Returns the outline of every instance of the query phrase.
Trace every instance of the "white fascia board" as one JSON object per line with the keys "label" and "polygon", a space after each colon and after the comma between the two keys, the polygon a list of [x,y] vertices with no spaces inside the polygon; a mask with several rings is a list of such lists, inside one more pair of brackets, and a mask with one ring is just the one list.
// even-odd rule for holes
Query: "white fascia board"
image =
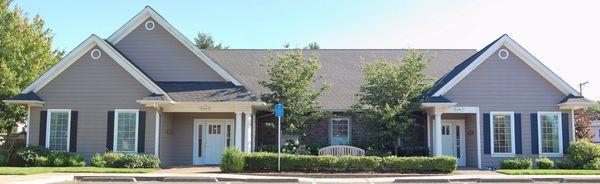
{"label": "white fascia board", "polygon": [[143,85],[151,92],[157,94],[163,94],[170,99],[162,89],[135,67],[121,55],[99,37],[95,35],[92,35],[78,46],[60,61],[41,76],[21,92],[21,94],[25,94],[31,92],[36,92],[41,89],[65,70],[86,53],[87,51],[95,46],[97,46],[101,49],[130,74]]}
{"label": "white fascia board", "polygon": [[497,41],[491,46],[482,54],[477,58],[468,66],[435,93],[431,96],[439,96],[443,95],[451,89],[456,85],[469,74],[478,66],[498,50],[501,46],[505,46],[518,56],[535,71],[560,90],[563,94],[567,95],[571,94],[575,96],[580,96],[580,94],[548,68],[522,47],[507,35],[505,35]]}
{"label": "white fascia board", "polygon": [[110,36],[107,40],[114,45],[115,45],[130,33],[137,27],[143,23],[146,19],[151,18],[164,28],[180,42],[212,69],[220,75],[221,77],[237,86],[242,86],[240,82],[236,79],[219,65],[213,61],[207,56],[188,39],[170,24],[160,15],[150,7],[148,6],[139,13],[122,27]]}

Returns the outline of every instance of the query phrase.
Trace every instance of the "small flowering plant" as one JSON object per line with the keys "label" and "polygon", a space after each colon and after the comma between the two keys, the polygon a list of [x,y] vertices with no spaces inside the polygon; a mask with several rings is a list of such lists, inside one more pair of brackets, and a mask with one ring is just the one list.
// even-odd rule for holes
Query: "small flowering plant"
{"label": "small flowering plant", "polygon": [[287,140],[283,145],[281,149],[282,153],[284,153],[295,154],[296,150],[300,148],[301,146],[298,140]]}

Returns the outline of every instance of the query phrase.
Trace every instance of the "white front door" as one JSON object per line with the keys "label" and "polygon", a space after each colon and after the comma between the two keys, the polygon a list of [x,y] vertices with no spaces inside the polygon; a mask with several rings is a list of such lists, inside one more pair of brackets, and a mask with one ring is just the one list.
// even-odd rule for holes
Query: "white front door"
{"label": "white front door", "polygon": [[225,119],[194,119],[194,126],[193,165],[215,165],[220,164],[222,154],[225,149],[230,146],[233,146],[233,125],[233,120]]}
{"label": "white front door", "polygon": [[442,151],[443,155],[453,156],[458,158],[458,166],[465,166],[466,164],[465,136],[465,122],[462,120],[442,120]]}

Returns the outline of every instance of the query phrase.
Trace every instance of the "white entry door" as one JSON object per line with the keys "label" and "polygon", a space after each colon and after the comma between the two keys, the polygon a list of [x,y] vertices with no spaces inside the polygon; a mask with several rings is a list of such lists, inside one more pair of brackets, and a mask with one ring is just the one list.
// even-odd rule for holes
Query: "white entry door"
{"label": "white entry door", "polygon": [[442,120],[442,154],[444,155],[453,156],[458,158],[458,166],[466,166],[466,160],[465,137],[465,122],[461,120]]}
{"label": "white entry door", "polygon": [[233,146],[233,129],[232,125],[234,120],[220,119],[216,119],[212,120],[206,119],[194,119],[194,126],[193,165],[216,165],[220,164],[222,154],[225,149],[230,146]]}

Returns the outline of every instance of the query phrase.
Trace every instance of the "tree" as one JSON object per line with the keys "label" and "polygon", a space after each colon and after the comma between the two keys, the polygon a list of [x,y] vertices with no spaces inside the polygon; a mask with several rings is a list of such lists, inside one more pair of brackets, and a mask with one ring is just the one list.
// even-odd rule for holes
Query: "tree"
{"label": "tree", "polygon": [[600,107],[596,106],[597,107],[590,107],[585,109],[581,109],[575,110],[575,122],[576,138],[579,139],[588,139],[592,140],[592,138],[597,134],[593,132],[590,132],[591,121],[594,120],[600,120]]}
{"label": "tree", "polygon": [[318,43],[316,42],[312,42],[310,43],[309,43],[307,47],[304,47],[304,49],[309,49],[313,50],[320,49],[320,47]]}
{"label": "tree", "polygon": [[309,129],[311,124],[327,116],[329,114],[323,110],[318,101],[331,86],[326,83],[317,86],[315,79],[317,78],[316,72],[320,67],[317,56],[313,54],[308,58],[304,58],[302,51],[298,50],[288,50],[275,56],[270,52],[267,62],[262,66],[267,68],[267,75],[270,79],[266,81],[261,81],[258,83],[271,91],[262,95],[261,100],[271,105],[282,103],[285,107],[285,113],[282,122],[282,130],[285,134],[296,135],[304,135]]}
{"label": "tree", "polygon": [[220,43],[216,44],[216,43],[211,35],[207,33],[198,33],[194,40],[196,46],[201,49],[229,49],[229,46],[223,46],[222,43]]}
{"label": "tree", "polygon": [[357,104],[354,105],[351,111],[357,114],[360,120],[367,123],[372,127],[376,137],[384,150],[393,148],[396,152],[399,145],[399,138],[406,136],[408,132],[416,120],[414,113],[417,112],[422,101],[424,92],[430,88],[430,78],[421,72],[427,67],[429,61],[424,53],[413,50],[409,50],[403,58],[397,58],[394,62],[385,58],[375,58],[375,64],[363,64],[365,83],[361,86],[357,95],[359,99]]}
{"label": "tree", "polygon": [[[62,56],[62,52],[52,48],[52,36],[51,29],[44,27],[44,21],[37,14],[32,20],[20,7],[16,6],[12,9],[9,8],[11,4],[11,0],[0,0],[0,99],[6,99],[16,95],[24,88],[35,80],[35,78],[59,61]],[[3,103],[0,103],[0,128],[7,130],[11,130],[16,126],[16,122],[24,120],[26,116],[26,108],[22,106]]]}

